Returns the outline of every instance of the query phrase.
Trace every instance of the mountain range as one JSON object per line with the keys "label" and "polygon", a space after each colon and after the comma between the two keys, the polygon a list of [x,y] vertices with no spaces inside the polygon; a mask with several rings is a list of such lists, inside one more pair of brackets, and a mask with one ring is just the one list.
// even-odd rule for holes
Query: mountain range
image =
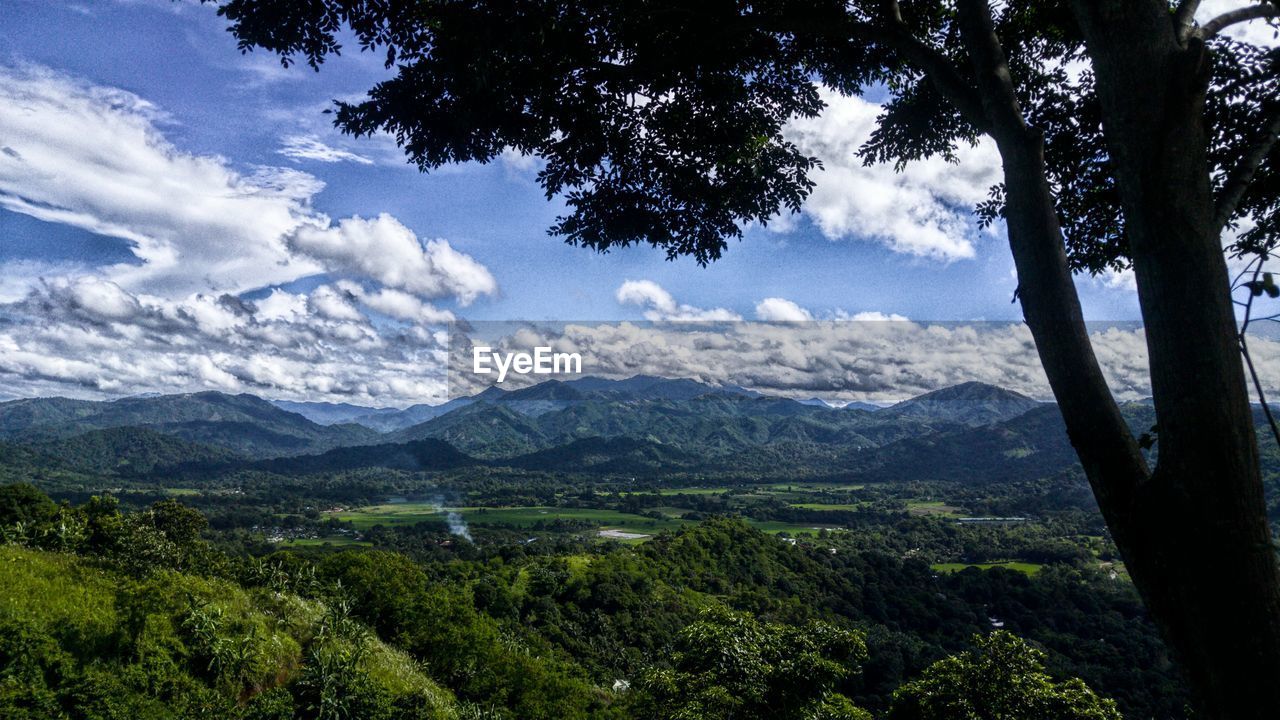
{"label": "mountain range", "polygon": [[45,464],[86,472],[140,476],[180,467],[246,465],[274,472],[301,472],[376,466],[406,469],[439,469],[481,461],[522,468],[564,471],[613,472],[704,466],[767,468],[770,464],[803,458],[818,463],[854,451],[961,427],[980,426],[1012,418],[1040,404],[1029,398],[990,386],[972,383],[928,394],[879,411],[770,397],[741,388],[712,386],[692,381],[639,376],[619,381],[594,378],[547,382],[511,392],[495,388],[441,405],[379,411],[354,405],[271,402],[249,395],[228,395],[214,392],[130,398],[109,402],[40,398],[0,403],[0,438],[11,446],[9,453],[46,459]]}
{"label": "mountain range", "polygon": [[[974,482],[1038,477],[1075,468],[1075,458],[1055,406],[987,384],[966,383],[924,394],[882,409],[794,400],[686,380],[640,376],[624,380],[584,378],[564,382],[552,380],[511,392],[495,388],[441,405],[381,411],[354,405],[285,402],[216,392],[132,398],[106,402],[41,397],[0,403],[0,466],[52,468],[84,475],[137,477],[250,469],[288,476],[369,468],[432,471],[477,465],[557,472],[634,475],[678,472],[765,473],[854,476],[869,480],[922,479]],[[1150,406],[1137,404],[1126,409],[1137,426],[1150,427]]]}

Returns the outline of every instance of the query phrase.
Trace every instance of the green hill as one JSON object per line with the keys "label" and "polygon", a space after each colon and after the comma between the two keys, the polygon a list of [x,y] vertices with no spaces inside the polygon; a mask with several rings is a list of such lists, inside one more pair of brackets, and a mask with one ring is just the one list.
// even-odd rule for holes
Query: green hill
{"label": "green hill", "polygon": [[92,430],[125,427],[144,427],[159,433],[193,442],[217,446],[251,457],[268,457],[316,452],[344,445],[367,444],[380,438],[376,432],[361,426],[347,424],[324,426],[251,395],[229,395],[213,391],[192,394],[131,398],[102,402],[49,398],[27,399],[0,403],[0,438],[27,443],[37,443],[68,438]]}
{"label": "green hill", "polygon": [[408,716],[445,720],[458,717],[453,695],[433,682],[409,656],[386,645],[345,617],[339,607],[272,590],[248,590],[230,581],[164,571],[137,579],[72,556],[0,545],[0,662],[4,680],[0,688],[0,717],[32,719],[74,717],[151,719],[204,717],[245,718],[292,717],[294,711],[322,701],[343,705],[351,717],[387,718]]}

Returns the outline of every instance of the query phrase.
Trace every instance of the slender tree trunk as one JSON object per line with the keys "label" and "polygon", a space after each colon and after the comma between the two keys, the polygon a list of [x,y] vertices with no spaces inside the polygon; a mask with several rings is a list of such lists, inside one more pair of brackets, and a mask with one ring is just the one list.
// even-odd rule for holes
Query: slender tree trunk
{"label": "slender tree trunk", "polygon": [[1207,718],[1280,718],[1280,579],[1265,512],[1251,412],[1238,349],[1226,266],[1215,225],[1203,123],[1204,48],[1179,48],[1167,5],[1147,0],[1077,0],[1077,9],[1095,71],[1134,263],[1146,333],[1158,426],[1159,466],[1151,474],[1106,385],[1088,339],[1045,172],[1041,135],[1024,123],[986,0],[958,0],[961,30],[974,67],[984,112],[1004,162],[1006,217],[1024,313],[1070,435],[1109,526],[1148,609],[1184,667]]}

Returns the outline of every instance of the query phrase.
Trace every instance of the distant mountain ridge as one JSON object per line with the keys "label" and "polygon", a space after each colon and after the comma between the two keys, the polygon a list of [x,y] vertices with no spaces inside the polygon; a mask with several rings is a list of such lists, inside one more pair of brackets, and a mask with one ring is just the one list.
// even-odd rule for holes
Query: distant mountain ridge
{"label": "distant mountain ridge", "polygon": [[937,390],[906,400],[879,411],[886,416],[950,421],[971,426],[982,426],[1011,419],[1044,405],[1038,401],[1018,393],[980,382],[968,382]]}
{"label": "distant mountain ridge", "polygon": [[[925,458],[936,455],[967,432],[996,427],[1048,405],[994,386],[971,382],[929,393],[883,409],[836,408],[819,401],[801,401],[687,380],[639,376],[621,381],[592,378],[546,382],[512,391],[495,388],[441,405],[373,412],[386,428],[426,414],[428,419],[384,433],[347,421],[367,417],[360,405],[271,402],[252,396],[209,392],[100,402],[47,398],[0,403],[0,439],[50,465],[60,455],[59,467],[128,475],[160,471],[239,468],[284,474],[338,472],[363,468],[432,471],[477,464],[556,472],[631,473],[696,470],[769,472],[784,467],[806,472],[858,471],[884,474],[901,465],[891,452],[910,452]],[[1010,435],[1009,448],[994,440],[1003,452],[1023,452]]]}
{"label": "distant mountain ridge", "polygon": [[378,441],[378,433],[362,426],[349,424],[325,426],[252,395],[231,395],[210,391],[190,394],[127,398],[105,402],[50,398],[21,399],[0,404],[0,438],[30,443],[65,439],[93,430],[127,427],[140,427],[195,443],[220,447],[250,457],[269,457],[317,452],[335,447]]}

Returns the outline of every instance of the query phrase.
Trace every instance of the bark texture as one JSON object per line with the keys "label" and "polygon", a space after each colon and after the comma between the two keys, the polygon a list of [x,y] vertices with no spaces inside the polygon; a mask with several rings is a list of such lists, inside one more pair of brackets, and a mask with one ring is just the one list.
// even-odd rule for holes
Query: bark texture
{"label": "bark texture", "polygon": [[1073,443],[1128,568],[1151,613],[1184,666],[1207,718],[1280,718],[1280,577],[1267,523],[1252,416],[1236,336],[1236,324],[1210,180],[1202,105],[1207,85],[1207,51],[1199,37],[1182,38],[1166,4],[1149,0],[1076,0],[1074,6],[1095,71],[1108,143],[1119,187],[1146,333],[1158,430],[1159,466],[1150,471],[1104,380],[1087,335],[1046,176],[1041,135],[1024,122],[986,0],[958,0],[962,36],[972,62],[987,126],[1003,157],[1009,238],[1018,273],[1022,306]]}

